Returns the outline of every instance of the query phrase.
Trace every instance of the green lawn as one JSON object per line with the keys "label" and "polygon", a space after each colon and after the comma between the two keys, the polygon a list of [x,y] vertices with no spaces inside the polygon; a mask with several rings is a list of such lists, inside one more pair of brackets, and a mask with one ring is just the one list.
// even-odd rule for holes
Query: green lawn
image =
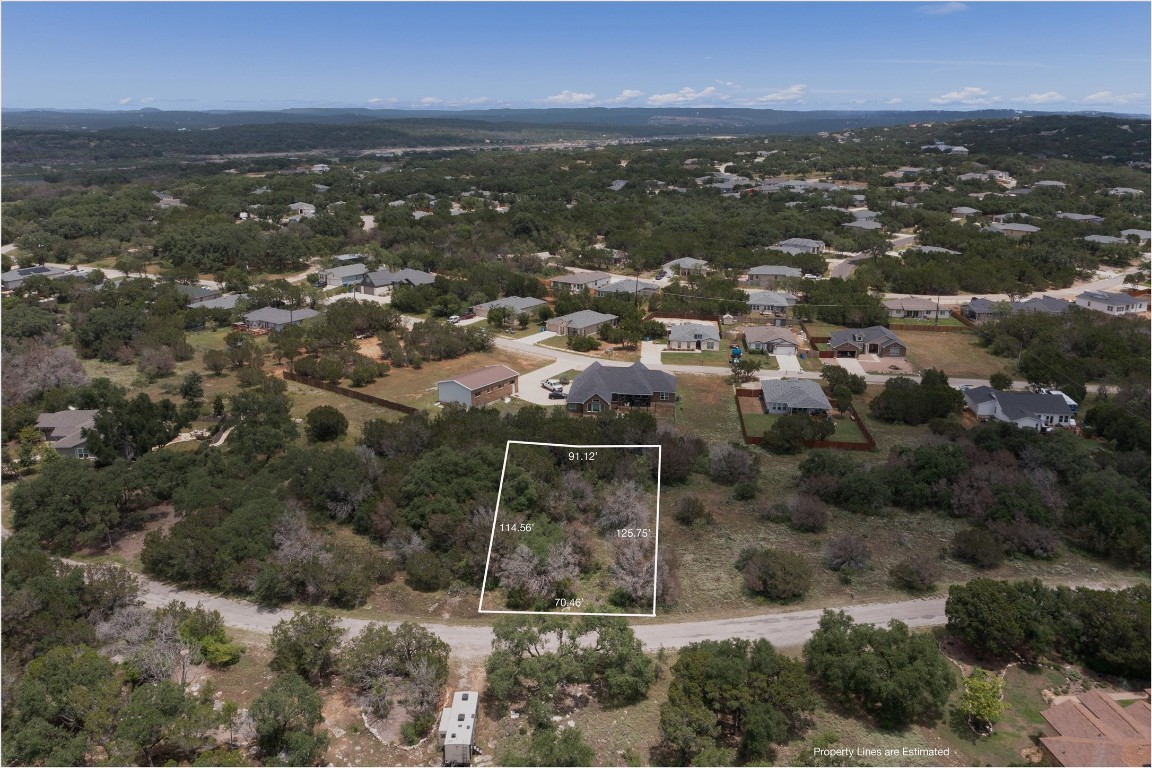
{"label": "green lawn", "polygon": [[890,318],[890,323],[895,324],[920,325],[923,326],[942,326],[965,327],[963,323],[951,316],[947,316],[938,320],[928,319],[900,318]]}
{"label": "green lawn", "polygon": [[728,367],[730,359],[729,351],[719,351],[681,352],[666,351],[661,352],[661,363],[667,365],[686,365],[720,367]]}
{"label": "green lawn", "polygon": [[742,438],[733,391],[719,376],[676,374],[677,393],[680,400],[677,404],[674,423],[677,428],[694,433],[711,442],[740,442]]}

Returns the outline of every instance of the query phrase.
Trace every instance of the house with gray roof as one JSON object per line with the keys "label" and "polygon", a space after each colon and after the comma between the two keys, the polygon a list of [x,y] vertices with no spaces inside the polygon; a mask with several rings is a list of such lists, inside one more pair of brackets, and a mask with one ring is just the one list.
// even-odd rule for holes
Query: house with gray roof
{"label": "house with gray roof", "polygon": [[768,354],[780,354],[793,355],[797,354],[799,343],[794,333],[789,328],[774,326],[746,326],[741,332],[745,346],[750,352],[760,352]]}
{"label": "house with gray roof", "polygon": [[68,270],[42,265],[34,266],[16,269],[0,274],[0,285],[5,290],[14,290],[20,287],[29,277],[40,276],[51,278],[66,274]]}
{"label": "house with gray roof", "polygon": [[748,296],[748,304],[751,311],[770,314],[783,314],[796,305],[797,299],[793,294],[784,292],[770,291],[751,291]]}
{"label": "house with gray roof", "polygon": [[1013,222],[1006,223],[994,222],[987,227],[989,231],[996,232],[1014,238],[1020,238],[1040,231],[1040,228],[1033,225]]}
{"label": "house with gray roof", "polygon": [[319,271],[319,275],[322,285],[329,288],[340,287],[362,284],[364,276],[369,272],[368,267],[360,263],[354,263]]}
{"label": "house with gray roof", "polygon": [[836,357],[855,358],[866,354],[884,357],[905,357],[908,346],[887,328],[880,326],[873,326],[867,328],[838,330],[831,333],[828,348],[834,352]]}
{"label": "house with gray roof", "polygon": [[541,299],[529,297],[512,296],[498,299],[473,306],[472,311],[480,317],[486,317],[490,309],[501,308],[507,309],[514,314],[518,314],[522,312],[531,312],[542,306],[546,306],[546,302]]}
{"label": "house with gray roof", "polygon": [[1143,190],[1125,187],[1108,188],[1107,192],[1109,195],[1120,196],[1140,196],[1145,194]]}
{"label": "house with gray roof", "polygon": [[190,306],[195,306],[200,304],[205,301],[218,298],[221,294],[220,289],[212,288],[208,288],[200,285],[184,284],[177,284],[175,287],[177,292],[187,298]]}
{"label": "house with gray roof", "polygon": [[655,371],[638,362],[628,366],[605,366],[597,360],[574,378],[567,396],[567,408],[570,413],[577,415],[597,414],[611,410],[626,411],[636,408],[672,411],[675,407],[676,395],[676,381],[674,375],[661,371]]}
{"label": "house with gray roof", "polygon": [[708,270],[708,261],[692,257],[684,257],[664,264],[663,268],[668,274],[673,275],[687,276],[693,274],[706,274]]}
{"label": "house with gray roof", "polygon": [[789,278],[802,278],[803,274],[799,268],[786,266],[770,265],[763,265],[749,268],[747,281],[750,286],[765,288],[774,288],[782,281]]}
{"label": "house with gray roof", "polygon": [[972,216],[979,216],[983,214],[980,210],[967,206],[959,206],[952,209],[950,212],[952,216],[966,218]]}
{"label": "house with gray roof", "polygon": [[610,283],[612,275],[601,271],[587,271],[563,275],[551,278],[549,284],[554,293],[564,293],[577,292],[587,289],[593,289]]}
{"label": "house with gray roof", "polygon": [[1086,214],[1070,212],[1061,212],[1056,214],[1056,218],[1085,223],[1100,223],[1104,221],[1104,217],[1092,214]]}
{"label": "house with gray roof", "polygon": [[1122,237],[1127,238],[1134,236],[1138,238],[1142,244],[1152,240],[1152,231],[1136,229],[1127,229],[1120,232]]}
{"label": "house with gray roof", "polygon": [[567,315],[549,319],[546,323],[547,330],[562,336],[590,336],[595,334],[603,324],[615,325],[619,318],[615,315],[598,312],[591,310],[581,310]]}
{"label": "house with gray roof", "polygon": [[357,291],[372,295],[388,295],[397,285],[404,285],[415,286],[433,284],[436,277],[430,273],[418,270],[405,268],[394,272],[387,269],[365,273]]}
{"label": "house with gray roof", "polygon": [[795,237],[789,238],[769,246],[772,249],[793,254],[808,253],[823,253],[827,245],[822,241],[804,238]]}
{"label": "house with gray roof", "polygon": [[814,415],[827,414],[831,409],[831,404],[817,381],[806,379],[770,379],[766,378],[761,380],[762,398],[766,412],[773,415],[804,414]]}
{"label": "house with gray roof", "polygon": [[289,326],[294,325],[319,316],[319,312],[309,308],[302,309],[288,310],[280,308],[264,307],[250,312],[244,315],[244,321],[249,329],[265,329],[271,331],[280,331]]}
{"label": "house with gray roof", "polygon": [[920,251],[928,253],[937,253],[951,255],[961,255],[961,252],[941,247],[935,246],[917,245],[908,250],[915,251]]}
{"label": "house with gray roof", "polygon": [[686,322],[672,326],[669,330],[668,350],[689,350],[716,351],[720,349],[720,334],[716,325],[690,322]]}
{"label": "house with gray roof", "polygon": [[98,412],[97,410],[65,410],[63,411],[39,414],[35,427],[43,436],[44,440],[54,448],[60,455],[76,458],[90,458],[83,433],[84,430],[94,428],[94,419]]}
{"label": "house with gray roof", "polygon": [[288,207],[294,216],[304,218],[310,218],[315,216],[316,210],[315,206],[311,204],[302,202],[291,203]]}
{"label": "house with gray roof", "polygon": [[247,294],[225,294],[215,298],[199,302],[193,308],[214,309],[222,309],[231,310],[235,308],[239,301],[247,298]]}
{"label": "house with gray roof", "polygon": [[1034,182],[1033,187],[1049,187],[1063,189],[1068,185],[1064,182],[1053,180],[1042,180]]}
{"label": "house with gray roof", "polygon": [[1133,314],[1143,312],[1147,309],[1146,299],[1134,297],[1126,293],[1116,293],[1104,291],[1085,291],[1076,297],[1076,305],[1088,309],[1111,315],[1118,315]]}
{"label": "house with gray roof", "polygon": [[595,295],[612,294],[638,295],[646,298],[656,294],[660,291],[660,286],[654,283],[647,282],[634,278],[630,278],[595,287]]}
{"label": "house with gray roof", "polygon": [[909,296],[911,297],[889,299],[885,300],[883,304],[890,318],[897,319],[933,319],[949,317],[950,311],[946,308],[940,307],[938,303],[927,299]]}
{"label": "house with gray roof", "polygon": [[1020,312],[1029,313],[1061,314],[1066,312],[1071,302],[1053,296],[1040,296],[1021,301],[1012,302],[1006,301],[993,301],[982,297],[973,299],[961,306],[962,313],[967,317],[977,323],[982,323],[997,320],[1009,314]]}
{"label": "house with gray roof", "polygon": [[879,222],[872,219],[859,219],[852,222],[844,223],[840,226],[844,227],[868,230],[874,230],[881,229],[883,225]]}
{"label": "house with gray roof", "polygon": [[364,259],[367,258],[367,254],[357,253],[347,253],[345,254],[340,254],[333,257],[334,261],[341,265],[356,263],[363,263]]}
{"label": "house with gray roof", "polygon": [[977,386],[964,392],[966,407],[980,419],[1010,422],[1021,428],[1048,431],[1057,426],[1074,427],[1075,423],[1068,403],[1062,395],[1026,392],[998,391],[989,386]]}
{"label": "house with gray roof", "polygon": [[1106,235],[1093,234],[1080,238],[1085,241],[1105,245],[1111,245],[1118,244],[1123,245],[1129,243],[1125,238]]}

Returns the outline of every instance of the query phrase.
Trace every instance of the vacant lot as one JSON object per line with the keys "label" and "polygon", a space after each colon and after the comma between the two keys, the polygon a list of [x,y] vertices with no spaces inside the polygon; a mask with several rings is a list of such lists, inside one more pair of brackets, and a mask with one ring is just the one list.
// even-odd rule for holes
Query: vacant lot
{"label": "vacant lot", "polygon": [[730,355],[728,351],[702,351],[698,352],[688,351],[684,352],[664,351],[661,355],[661,362],[666,365],[688,365],[722,367],[727,367],[730,363]]}
{"label": "vacant lot", "polygon": [[591,352],[577,352],[567,347],[567,336],[557,336],[538,342],[538,346],[542,346],[565,351],[574,354],[581,354],[592,358],[632,362],[638,362],[640,357],[638,348],[626,349],[620,346],[601,342],[599,348]]}
{"label": "vacant lot", "polygon": [[908,346],[908,357],[919,369],[936,368],[942,370],[950,377],[987,379],[992,373],[1012,370],[1012,359],[993,356],[978,345],[975,335],[967,333],[944,333],[900,331],[898,335]]}
{"label": "vacant lot", "polygon": [[[389,373],[372,384],[359,389],[365,393],[418,408],[428,408],[433,406],[437,400],[436,382],[454,377],[472,370],[492,365],[503,364],[522,374],[539,368],[549,363],[548,359],[532,355],[520,355],[501,349],[494,349],[490,352],[469,354],[456,359],[425,363],[421,368],[392,368]],[[350,398],[342,398],[354,403]]]}
{"label": "vacant lot", "polygon": [[680,401],[677,405],[673,422],[680,429],[697,434],[710,442],[740,442],[742,438],[732,387],[716,376],[702,375],[676,374],[677,391]]}

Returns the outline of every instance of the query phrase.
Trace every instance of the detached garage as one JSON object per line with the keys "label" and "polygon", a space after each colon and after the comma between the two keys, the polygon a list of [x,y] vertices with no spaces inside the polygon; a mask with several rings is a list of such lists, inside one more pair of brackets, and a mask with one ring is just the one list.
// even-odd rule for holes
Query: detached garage
{"label": "detached garage", "polygon": [[505,365],[493,365],[462,374],[453,379],[437,382],[439,403],[457,403],[467,407],[477,407],[516,394],[518,390],[518,373]]}

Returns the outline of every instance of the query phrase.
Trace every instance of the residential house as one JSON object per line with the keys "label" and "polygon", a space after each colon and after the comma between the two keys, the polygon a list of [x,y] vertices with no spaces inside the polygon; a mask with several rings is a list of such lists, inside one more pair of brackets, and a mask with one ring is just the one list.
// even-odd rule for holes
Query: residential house
{"label": "residential house", "polygon": [[881,229],[883,225],[878,221],[871,219],[859,219],[852,222],[844,223],[840,226],[867,230],[874,230]]}
{"label": "residential house", "polygon": [[950,210],[951,216],[965,218],[972,216],[979,216],[983,214],[980,210],[967,206],[958,206]]}
{"label": "residential house", "polygon": [[866,328],[840,330],[832,332],[828,346],[838,357],[854,358],[867,354],[885,357],[905,357],[907,350],[907,345],[888,329],[880,325]]}
{"label": "residential house", "polygon": [[369,272],[368,267],[363,264],[355,263],[319,271],[319,277],[322,284],[329,288],[359,285],[363,283],[364,277]]}
{"label": "residential house", "polygon": [[949,317],[950,311],[946,308],[941,308],[939,303],[927,299],[911,297],[888,299],[883,302],[890,318],[897,319],[933,319]]}
{"label": "residential house", "polygon": [[687,350],[718,351],[720,347],[720,333],[716,325],[686,322],[671,327],[669,331],[669,339],[668,350]]}
{"label": "residential house", "polygon": [[802,278],[803,274],[799,268],[773,265],[761,265],[749,269],[747,279],[748,285],[765,288],[773,288],[779,285],[781,281],[791,278]]}
{"label": "residential house", "polygon": [[921,192],[926,191],[932,188],[932,184],[922,181],[918,181],[914,182],[898,182],[893,186],[897,189],[914,192]]}
{"label": "residential house", "polygon": [[862,209],[849,209],[849,212],[858,220],[874,220],[879,216],[879,212],[869,210],[866,208]]}
{"label": "residential house", "polygon": [[946,154],[963,155],[969,154],[969,150],[964,146],[947,145],[940,143],[920,146],[922,151],[934,151]]}
{"label": "residential house", "polygon": [[549,319],[546,323],[547,330],[562,336],[591,336],[598,332],[599,328],[606,323],[615,325],[619,318],[615,315],[597,312],[593,310],[582,310],[566,315]]}
{"label": "residential house", "polygon": [[1107,690],[1095,689],[1063,698],[1061,702],[1040,713],[1047,726],[1045,735],[1040,736],[1039,742],[1047,764],[1069,767],[1092,766],[1134,767],[1152,765],[1152,708],[1144,697],[1126,706],[1113,698]]}
{"label": "residential house", "polygon": [[388,269],[378,270],[364,274],[361,284],[357,290],[362,293],[380,296],[389,294],[397,285],[404,285],[415,286],[433,284],[436,276],[419,270],[405,268],[394,272]]}
{"label": "residential house", "polygon": [[771,249],[793,254],[810,253],[823,253],[826,248],[826,244],[822,241],[804,238],[794,237],[779,242],[771,246]]}
{"label": "residential house", "polygon": [[35,276],[41,276],[51,278],[66,274],[67,270],[43,265],[37,265],[16,269],[0,274],[0,286],[5,290],[14,290],[18,288],[29,278]]}
{"label": "residential house", "polygon": [[1085,214],[1069,212],[1061,212],[1056,214],[1056,218],[1085,223],[1100,223],[1104,221],[1104,217],[1091,214]]}
{"label": "residential house", "polygon": [[770,379],[766,378],[761,380],[762,398],[766,412],[775,415],[799,414],[818,415],[826,415],[831,409],[831,404],[817,381],[806,379]]}
{"label": "residential house", "polygon": [[315,216],[316,210],[315,206],[309,203],[297,202],[289,205],[289,208],[293,216],[304,218],[310,218]]}
{"label": "residential house", "polygon": [[1120,196],[1139,196],[1145,194],[1143,190],[1125,187],[1108,188],[1107,192],[1109,195]]}
{"label": "residential house", "polygon": [[75,458],[89,458],[83,430],[93,428],[97,410],[66,410],[40,414],[35,425],[45,439],[60,455]]}
{"label": "residential house", "polygon": [[882,176],[889,178],[902,178],[908,176],[913,176],[922,173],[925,169],[917,167],[901,167],[895,170],[883,173]]}
{"label": "residential house", "polygon": [[532,312],[543,306],[547,305],[545,301],[538,298],[511,296],[479,304],[472,307],[472,312],[481,317],[486,317],[489,310],[496,308],[508,309],[512,314],[517,315],[523,312]]}
{"label": "residential house", "polygon": [[1055,426],[1074,427],[1076,422],[1066,401],[1062,395],[1025,392],[999,391],[987,385],[974,387],[964,392],[966,406],[979,418],[1013,423],[1022,428],[1046,431]]}
{"label": "residential house", "polygon": [[799,343],[793,332],[788,328],[772,326],[749,326],[742,329],[742,334],[746,348],[750,351],[770,354],[797,355]]}
{"label": "residential house", "polygon": [[1066,312],[1071,302],[1056,297],[1046,296],[1040,296],[1021,301],[993,301],[983,298],[976,298],[960,306],[962,313],[967,317],[977,323],[990,322],[1016,312],[1031,313],[1060,314]]}
{"label": "residential house", "polygon": [[1062,190],[1066,188],[1066,183],[1053,180],[1042,180],[1034,182],[1033,187],[1048,187],[1060,189]]}
{"label": "residential house", "polygon": [[988,226],[989,231],[997,232],[1013,238],[1020,238],[1040,231],[1040,228],[1033,225],[1021,223],[1000,223],[994,222]]}
{"label": "residential house", "polygon": [[618,294],[641,296],[647,298],[652,296],[660,291],[660,286],[654,283],[645,282],[635,278],[630,278],[595,287],[595,295]]}
{"label": "residential house", "polygon": [[949,255],[961,255],[961,252],[952,250],[946,248],[935,246],[916,245],[910,250],[920,251],[928,253],[937,253]]}
{"label": "residential house", "polygon": [[595,361],[574,378],[567,397],[567,410],[574,415],[595,414],[612,410],[626,410],[634,408],[652,408],[656,410],[671,410],[675,408],[676,394],[676,379],[671,373],[651,370],[641,363],[635,363],[629,366],[609,367]]}
{"label": "residential house", "polygon": [[687,276],[693,274],[706,274],[708,270],[708,262],[704,260],[691,257],[684,257],[664,264],[663,269],[670,275],[674,275]]}
{"label": "residential house", "polygon": [[1078,306],[1112,315],[1120,315],[1144,312],[1147,308],[1146,299],[1134,297],[1126,293],[1117,293],[1102,291],[1087,291],[1078,295],[1075,302]]}
{"label": "residential house", "polygon": [[452,379],[437,381],[438,399],[440,403],[457,403],[467,407],[477,407],[517,394],[519,373],[508,367],[503,365],[492,365],[461,374]]}
{"label": "residential house", "polygon": [[753,291],[748,294],[748,303],[751,311],[769,314],[786,314],[789,308],[794,307],[797,301],[797,297],[787,292],[765,291]]}
{"label": "residential house", "polygon": [[221,289],[208,288],[200,285],[180,284],[176,284],[176,291],[187,298],[190,306],[199,306],[203,302],[215,299],[221,296]]}
{"label": "residential house", "polygon": [[266,307],[249,312],[244,315],[244,321],[249,329],[265,329],[271,331],[280,331],[291,325],[295,325],[315,317],[319,316],[319,312],[308,308],[302,309],[288,310],[280,308]]}
{"label": "residential house", "polygon": [[1012,302],[1013,311],[1028,313],[1063,314],[1072,303],[1056,297],[1046,296],[1033,297],[1020,302]]}
{"label": "residential house", "polygon": [[1129,242],[1125,238],[1106,235],[1093,234],[1080,238],[1082,240],[1098,244],[1107,245],[1112,245],[1117,244],[1124,245]]}
{"label": "residential house", "polygon": [[1147,243],[1150,240],[1152,240],[1152,231],[1135,229],[1127,229],[1120,232],[1122,237],[1127,238],[1134,236],[1138,238],[1141,244]]}
{"label": "residential house", "polygon": [[368,254],[356,253],[348,253],[334,256],[333,258],[339,265],[343,265],[357,263],[363,263],[365,258],[367,258]]}
{"label": "residential house", "polygon": [[597,271],[590,271],[563,275],[551,278],[549,282],[551,288],[554,293],[562,293],[577,292],[587,289],[593,289],[610,283],[612,277],[609,273]]}
{"label": "residential house", "polygon": [[194,308],[213,309],[221,309],[232,310],[237,306],[238,302],[247,298],[247,294],[236,294],[224,294],[219,297],[202,301],[196,304]]}

